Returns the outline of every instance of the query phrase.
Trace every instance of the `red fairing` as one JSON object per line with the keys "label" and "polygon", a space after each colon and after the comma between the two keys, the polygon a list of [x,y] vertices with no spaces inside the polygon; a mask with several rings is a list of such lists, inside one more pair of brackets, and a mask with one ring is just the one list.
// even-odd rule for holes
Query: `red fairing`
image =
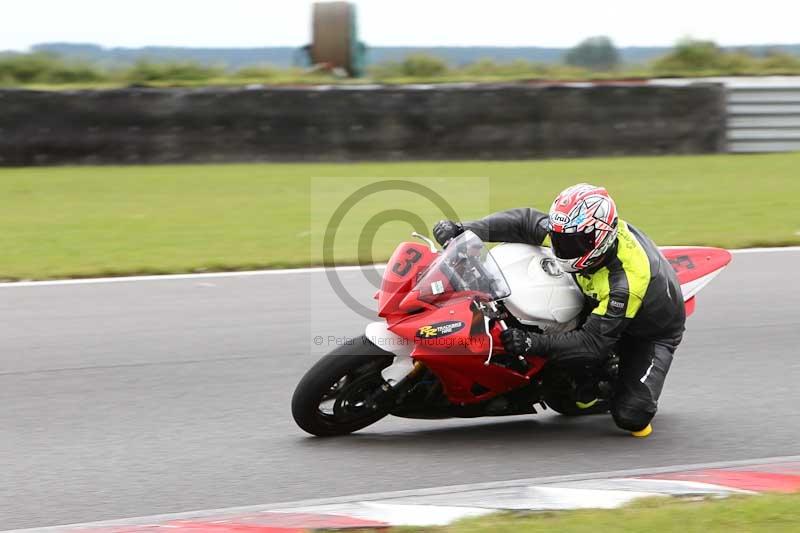
{"label": "red fairing", "polygon": [[727,250],[710,247],[666,247],[659,249],[675,271],[682,290],[685,302],[686,316],[690,316],[694,312],[696,304],[695,295],[723,269],[730,263],[732,256]]}
{"label": "red fairing", "polygon": [[388,263],[384,273],[381,288],[375,296],[378,301],[378,315],[384,317],[401,312],[398,306],[416,281],[420,272],[427,268],[438,255],[422,243],[408,242],[403,242],[396,249]]}
{"label": "red fairing", "polygon": [[482,315],[474,310],[471,299],[463,298],[459,300],[452,301],[450,305],[410,315],[406,318],[389,325],[389,330],[405,338],[414,340],[417,348],[423,347],[428,350],[451,353],[455,347],[460,351],[487,354],[489,346]]}
{"label": "red fairing", "polygon": [[451,300],[441,307],[415,314],[391,324],[389,329],[404,338],[413,339],[416,345],[412,356],[432,371],[440,379],[446,395],[451,402],[458,404],[469,404],[483,401],[527,384],[530,378],[543,368],[545,360],[538,357],[528,358],[530,367],[524,375],[502,366],[485,364],[491,347],[496,355],[502,353],[502,346],[499,341],[499,331],[493,331],[493,343],[487,336],[482,314],[474,309],[471,297],[466,297],[459,300]]}
{"label": "red fairing", "polygon": [[685,302],[686,316],[687,318],[692,315],[695,310],[696,305],[696,301],[695,297],[692,297]]}
{"label": "red fairing", "polygon": [[664,247],[660,250],[676,272],[681,286],[722,269],[731,262],[732,256],[730,252],[724,249],[709,247]]}

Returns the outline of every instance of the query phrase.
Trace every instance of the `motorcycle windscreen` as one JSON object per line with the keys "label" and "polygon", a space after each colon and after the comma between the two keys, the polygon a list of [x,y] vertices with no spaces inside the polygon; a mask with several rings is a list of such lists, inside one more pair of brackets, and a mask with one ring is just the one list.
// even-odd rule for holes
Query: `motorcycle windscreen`
{"label": "motorcycle windscreen", "polygon": [[512,293],[501,270],[483,241],[471,231],[466,231],[451,241],[441,255],[423,274],[413,289],[419,300],[432,304],[467,295],[482,301],[494,301],[508,297]]}

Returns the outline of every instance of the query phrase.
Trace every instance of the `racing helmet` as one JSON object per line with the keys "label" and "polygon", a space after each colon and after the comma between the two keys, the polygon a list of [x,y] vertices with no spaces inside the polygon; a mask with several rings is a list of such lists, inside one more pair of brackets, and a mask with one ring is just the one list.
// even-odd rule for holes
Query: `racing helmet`
{"label": "racing helmet", "polygon": [[616,205],[605,188],[582,183],[565,189],[556,197],[550,209],[548,229],[554,254],[562,270],[569,273],[573,273],[588,269],[599,264],[616,240],[618,220]]}

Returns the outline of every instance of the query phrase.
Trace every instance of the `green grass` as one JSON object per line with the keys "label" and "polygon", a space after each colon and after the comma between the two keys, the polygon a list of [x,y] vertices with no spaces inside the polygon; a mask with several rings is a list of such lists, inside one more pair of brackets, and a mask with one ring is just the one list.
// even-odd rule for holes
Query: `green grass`
{"label": "green grass", "polygon": [[[642,228],[661,244],[705,244],[732,247],[799,244],[800,154],[748,156],[651,157],[499,162],[426,162],[402,163],[201,165],[185,166],[55,167],[0,169],[0,279],[29,279],[296,266],[322,263],[321,243],[325,227],[335,207],[357,187],[377,180],[412,178],[445,196],[462,218],[476,218],[491,210],[527,205],[546,209],[557,191],[582,179],[606,185],[616,199],[622,216]],[[398,241],[412,231],[407,223],[374,224],[375,241],[366,240],[360,250],[355,243],[369,217],[384,209],[404,209],[419,213],[426,228],[443,216],[423,197],[409,193],[385,192],[357,205],[342,222],[336,240],[335,261],[347,263],[386,259]]]}
{"label": "green grass", "polygon": [[749,532],[779,533],[800,531],[800,494],[785,495],[768,495],[733,497],[720,500],[697,500],[658,498],[641,500],[621,509],[607,510],[590,510],[538,513],[505,513],[461,521],[449,526],[433,528],[402,528],[398,531],[428,531],[438,533],[536,533],[540,532],[581,533],[611,532],[618,533],[728,533]]}

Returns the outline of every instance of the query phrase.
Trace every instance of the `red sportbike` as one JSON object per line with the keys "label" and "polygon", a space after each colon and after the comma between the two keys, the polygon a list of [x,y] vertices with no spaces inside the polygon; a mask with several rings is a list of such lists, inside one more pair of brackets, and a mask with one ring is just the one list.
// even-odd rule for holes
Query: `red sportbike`
{"label": "red sportbike", "polygon": [[[613,353],[604,364],[585,369],[579,383],[594,380],[601,399],[587,410],[576,407],[576,378],[538,356],[515,357],[505,352],[498,336],[505,327],[523,327],[547,334],[578,328],[585,301],[572,277],[562,273],[549,248],[512,243],[500,244],[490,250],[474,233],[466,231],[440,252],[430,239],[414,234],[427,243],[401,242],[387,266],[377,295],[379,321],[368,324],[364,335],[322,357],[301,379],[292,398],[292,413],[297,425],[312,435],[331,436],[351,433],[374,423],[388,415],[423,419],[535,414],[537,405],[568,415],[591,414],[608,411],[619,361]],[[678,274],[688,315],[693,313],[696,293],[729,263],[732,255],[724,249],[700,247],[670,247],[661,249]]]}

